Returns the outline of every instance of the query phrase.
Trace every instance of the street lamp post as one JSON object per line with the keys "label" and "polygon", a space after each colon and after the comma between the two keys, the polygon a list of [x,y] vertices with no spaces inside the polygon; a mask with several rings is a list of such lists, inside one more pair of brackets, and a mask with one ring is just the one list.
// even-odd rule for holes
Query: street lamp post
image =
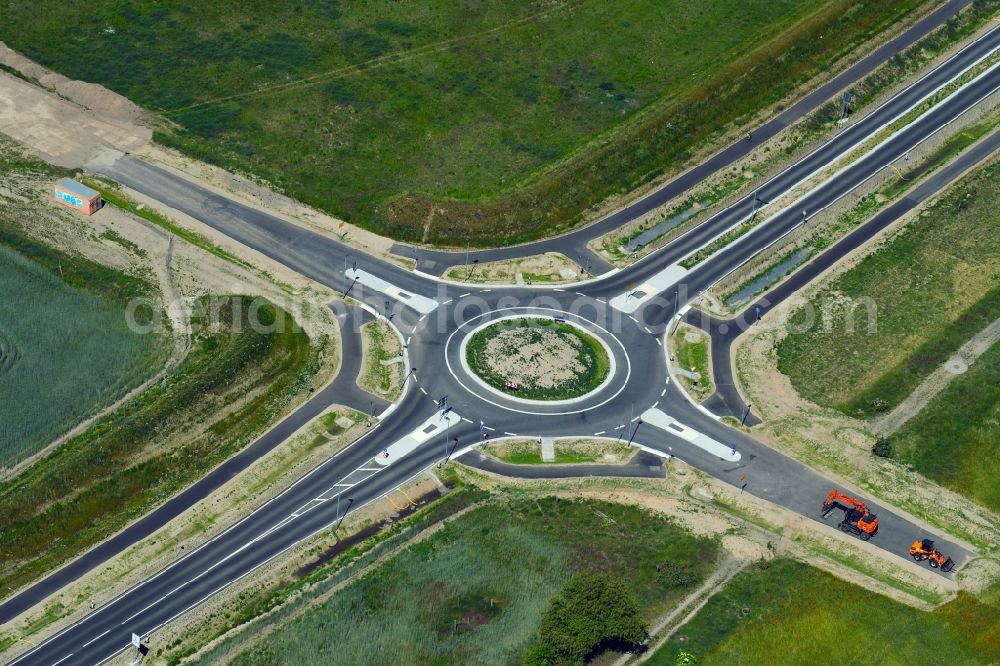
{"label": "street lamp post", "polygon": [[[353,498],[348,498],[348,503],[347,507],[344,512],[340,517],[335,528],[334,527],[335,531],[339,529],[344,519],[349,511],[354,500]],[[339,511],[339,495],[338,497],[338,513]]]}
{"label": "street lamp post", "polygon": [[410,376],[414,374],[417,370],[417,368],[416,367],[412,367],[407,375],[405,376],[400,385],[400,390],[402,390]]}

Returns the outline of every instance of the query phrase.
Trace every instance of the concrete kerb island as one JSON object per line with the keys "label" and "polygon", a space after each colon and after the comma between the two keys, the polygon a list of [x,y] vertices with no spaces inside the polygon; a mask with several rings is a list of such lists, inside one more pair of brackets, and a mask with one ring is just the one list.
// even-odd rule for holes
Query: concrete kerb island
{"label": "concrete kerb island", "polygon": [[[625,387],[631,374],[631,364],[625,347],[612,333],[594,323],[568,312],[544,308],[511,308],[506,311],[511,313],[498,316],[503,310],[485,313],[464,323],[461,327],[450,335],[446,343],[446,362],[450,373],[463,388],[493,405],[513,411],[530,414],[551,415],[574,413],[582,408],[591,408],[601,405],[617,396]],[[467,350],[469,342],[477,332],[503,321],[537,319],[567,324],[594,338],[600,344],[608,358],[608,373],[598,386],[584,394],[573,398],[558,400],[525,399],[493,387],[475,373],[467,362]],[[540,408],[574,406],[578,408],[568,412],[521,410],[504,403]],[[457,361],[458,373],[452,362],[455,351],[458,355]],[[456,349],[454,345],[458,334],[462,335]],[[616,360],[616,347],[618,352],[623,363]],[[501,398],[502,402],[494,401],[490,397]]]}

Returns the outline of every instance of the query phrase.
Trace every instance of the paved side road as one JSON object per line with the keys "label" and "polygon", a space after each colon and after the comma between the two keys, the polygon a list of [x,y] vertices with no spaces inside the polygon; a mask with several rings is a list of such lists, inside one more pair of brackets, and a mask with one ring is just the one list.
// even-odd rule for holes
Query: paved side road
{"label": "paved side road", "polygon": [[[559,251],[594,275],[600,275],[613,269],[612,265],[586,247],[587,243],[651,211],[677,196],[697,186],[710,176],[730,166],[747,155],[761,143],[773,138],[782,130],[887,62],[890,58],[925,36],[970,4],[972,0],[949,0],[930,12],[901,34],[877,47],[861,60],[752,131],[753,141],[742,140],[729,146],[638,200],[591,225],[560,236],[512,247],[469,251],[469,261],[485,262],[505,260]],[[462,250],[438,250],[398,243],[390,248],[398,256],[417,259],[417,270],[440,277],[448,267],[465,263],[466,252]]]}
{"label": "paved side road", "polygon": [[[963,153],[954,161],[935,172],[906,196],[882,211],[783,281],[772,290],[746,307],[740,314],[730,319],[722,320],[701,311],[692,309],[683,317],[684,321],[710,333],[713,378],[717,391],[702,404],[716,414],[742,418],[746,410],[746,404],[737,388],[731,354],[732,346],[745,331],[751,328],[756,320],[758,308],[762,314],[783,302],[869,240],[925,201],[941,192],[969,169],[1000,151],[1000,130],[997,130]],[[752,425],[760,422],[755,416],[747,420]]]}

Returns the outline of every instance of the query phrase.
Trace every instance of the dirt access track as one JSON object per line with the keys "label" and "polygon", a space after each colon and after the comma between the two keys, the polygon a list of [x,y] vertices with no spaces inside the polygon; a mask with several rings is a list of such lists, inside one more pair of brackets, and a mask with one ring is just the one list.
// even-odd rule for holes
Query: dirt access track
{"label": "dirt access track", "polygon": [[0,63],[14,68],[40,84],[36,85],[0,71],[0,131],[12,137],[49,162],[64,167],[83,167],[106,158],[108,151],[133,152],[150,143],[152,136],[151,120],[140,108],[127,99],[96,84],[70,80],[30,61],[0,42]]}

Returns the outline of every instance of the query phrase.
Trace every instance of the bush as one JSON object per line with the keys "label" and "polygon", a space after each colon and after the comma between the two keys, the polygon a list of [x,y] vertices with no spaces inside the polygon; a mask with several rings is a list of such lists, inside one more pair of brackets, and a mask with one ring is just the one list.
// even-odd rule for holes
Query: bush
{"label": "bush", "polygon": [[605,573],[585,573],[576,575],[568,581],[561,592],[553,599],[542,620],[540,627],[540,642],[526,655],[525,664],[533,665],[559,663],[582,664],[586,657],[604,647],[637,647],[647,638],[647,628],[635,599],[622,578]]}
{"label": "bush", "polygon": [[872,448],[872,453],[877,456],[883,458],[892,458],[892,446],[886,438],[879,437]]}

